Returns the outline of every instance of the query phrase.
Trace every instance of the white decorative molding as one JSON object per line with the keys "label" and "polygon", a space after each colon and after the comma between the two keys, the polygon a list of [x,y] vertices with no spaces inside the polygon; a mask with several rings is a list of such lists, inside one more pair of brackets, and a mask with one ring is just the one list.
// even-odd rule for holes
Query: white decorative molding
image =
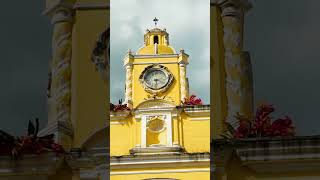
{"label": "white decorative molding", "polygon": [[143,115],[142,114],[141,123],[141,130],[140,134],[141,138],[141,148],[146,148],[147,144],[146,141],[147,137],[146,139],[147,134],[146,130],[147,116]]}
{"label": "white decorative molding", "polygon": [[176,173],[182,173],[199,172],[210,172],[210,168],[193,168],[191,169],[172,170],[152,170],[136,171],[131,172],[126,171],[120,172],[111,172],[110,175],[125,175],[142,174],[159,174]]}
{"label": "white decorative molding", "polygon": [[[131,63],[134,65],[144,65],[153,64],[159,64],[157,63],[156,63],[153,61],[151,62],[141,62]],[[160,64],[180,64],[177,62],[173,62],[167,61],[169,62],[163,62],[159,63]]]}
{"label": "white decorative molding", "polygon": [[197,153],[193,154],[181,154],[177,155],[171,154],[158,154],[156,159],[152,156],[147,155],[135,156],[124,156],[120,158],[112,157],[111,158],[111,163],[110,161],[111,169],[113,170],[117,169],[130,168],[131,166],[137,168],[137,169],[153,167],[159,167],[157,168],[164,167],[174,167],[179,168],[179,166],[184,167],[206,167],[210,162],[210,154],[208,153],[198,154],[200,153]]}
{"label": "white decorative molding", "polygon": [[204,116],[210,118],[210,105],[199,105],[195,106],[183,106],[181,107],[187,115],[193,118],[196,117],[200,117]]}
{"label": "white decorative molding", "polygon": [[74,132],[73,131],[72,124],[70,122],[66,121],[55,121],[49,124],[39,132],[39,136],[44,136],[50,134],[57,134],[62,133],[67,135],[71,137],[72,137]]}
{"label": "white decorative molding", "polygon": [[155,113],[143,114],[141,120],[141,133],[140,131],[141,137],[141,148],[147,148],[147,142],[146,144],[147,138],[147,124],[150,118],[161,116],[165,122],[166,129],[167,134],[167,138],[166,147],[172,147],[172,119],[170,111],[169,113],[164,113],[158,114],[160,113]]}
{"label": "white decorative molding", "polygon": [[173,135],[172,128],[172,118],[171,113],[167,113],[169,114],[166,114],[165,118],[167,130],[167,146],[171,147],[173,146],[172,133]]}
{"label": "white decorative molding", "polygon": [[121,120],[123,121],[127,120],[127,117],[129,117],[131,113],[131,111],[118,111],[116,112],[110,111],[110,118],[111,122],[113,121],[117,121]]}
{"label": "white decorative molding", "polygon": [[[152,55],[134,55],[132,56],[136,59],[142,59],[149,58],[147,59],[152,58],[178,58],[179,56],[179,54],[154,54]],[[162,62],[161,63],[162,65]]]}

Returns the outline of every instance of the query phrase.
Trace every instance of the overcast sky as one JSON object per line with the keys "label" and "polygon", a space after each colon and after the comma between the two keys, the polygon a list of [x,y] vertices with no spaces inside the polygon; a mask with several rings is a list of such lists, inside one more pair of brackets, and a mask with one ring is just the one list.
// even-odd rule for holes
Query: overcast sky
{"label": "overcast sky", "polygon": [[11,133],[21,135],[25,133],[27,129],[28,120],[37,117],[41,118],[41,128],[45,125],[47,120],[46,105],[46,95],[48,64],[51,51],[51,29],[50,20],[46,17],[42,15],[45,1],[41,0],[36,0],[32,1],[19,1],[18,5],[16,1],[4,1],[1,6],[3,7],[0,12],[0,19],[1,23],[0,34],[0,80],[1,84],[0,93],[0,129],[5,130]]}
{"label": "overcast sky", "polygon": [[248,13],[245,22],[245,49],[250,52],[253,69],[255,99],[256,103],[261,102],[268,102],[274,105],[279,114],[286,114],[292,117],[297,128],[298,134],[303,135],[309,135],[320,134],[320,120],[319,116],[320,90],[320,32],[319,14],[320,0],[310,0],[306,1],[300,0],[254,0],[253,7]]}
{"label": "overcast sky", "polygon": [[[298,135],[309,135],[320,134],[319,106],[320,98],[320,55],[319,51],[320,29],[318,10],[320,0],[254,0],[252,8],[245,17],[245,50],[250,51],[253,67],[255,98],[256,103],[262,101],[274,104],[279,114],[288,114],[293,118],[298,130]],[[25,133],[28,119],[40,116],[42,128],[46,123],[46,94],[48,62],[51,56],[51,27],[49,19],[41,14],[44,8],[44,0],[36,0],[31,3],[27,1],[19,1],[19,7],[15,1],[6,1],[1,4],[3,8],[0,13],[1,26],[0,31],[0,79],[1,83],[0,94],[0,129],[19,135]],[[124,72],[122,66],[122,59],[127,49],[137,50],[143,43],[143,36],[145,29],[153,27],[152,18],[158,17],[160,27],[166,27],[170,35],[170,44],[178,50],[183,47],[190,56],[190,64],[188,68],[188,74],[192,91],[207,101],[209,69],[202,70],[208,62],[208,28],[209,19],[206,15],[209,7],[208,3],[203,0],[185,1],[181,2],[174,0],[169,1],[131,0],[126,1],[112,0],[112,13],[118,12],[117,16],[112,16],[111,62],[112,94],[113,101],[123,97],[124,83]],[[140,13],[146,13],[143,17]],[[197,19],[201,16],[205,19]],[[207,8],[202,5],[207,4]]]}
{"label": "overcast sky", "polygon": [[147,28],[152,29],[154,26],[153,20],[156,16],[159,20],[158,27],[168,29],[170,45],[178,52],[182,47],[188,55],[189,53],[189,64],[187,68],[187,75],[189,79],[190,89],[190,93],[194,94],[203,99],[205,103],[209,103],[210,95],[210,44],[209,40],[210,34],[209,21],[210,15],[209,0],[163,0],[159,1],[153,0],[111,0],[111,89],[111,101],[115,103],[121,98],[124,98],[125,76],[125,72],[123,66],[123,58],[129,48],[135,53],[143,44],[144,34]]}

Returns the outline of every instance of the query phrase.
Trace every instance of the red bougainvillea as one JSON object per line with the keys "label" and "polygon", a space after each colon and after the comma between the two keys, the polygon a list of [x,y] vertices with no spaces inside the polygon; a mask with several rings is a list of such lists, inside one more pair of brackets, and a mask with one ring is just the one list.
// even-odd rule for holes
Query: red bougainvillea
{"label": "red bougainvillea", "polygon": [[181,103],[184,105],[202,105],[202,100],[201,99],[196,97],[196,95],[191,95],[190,97],[186,98],[185,98],[184,102]]}
{"label": "red bougainvillea", "polygon": [[277,119],[273,121],[272,120],[270,116],[271,113],[274,112],[274,107],[271,105],[262,105],[257,108],[256,114],[253,120],[249,118],[247,118],[238,114],[236,117],[239,121],[239,125],[237,129],[235,129],[233,134],[234,138],[260,137],[272,137],[279,136],[283,137],[290,136],[294,136],[295,134],[295,129],[293,125],[292,120],[287,116]]}
{"label": "red bougainvillea", "polygon": [[130,110],[130,108],[126,105],[128,104],[122,104],[122,100],[120,98],[119,103],[120,104],[115,104],[117,105],[110,103],[110,111],[115,111],[113,112],[121,111]]}
{"label": "red bougainvillea", "polygon": [[24,154],[40,154],[44,152],[54,152],[58,154],[64,153],[65,152],[62,146],[54,142],[54,135],[52,134],[40,137],[36,134],[38,134],[39,124],[38,119],[36,119],[36,127],[30,120],[28,127],[28,132],[27,136],[15,137],[5,132],[0,130],[0,155],[10,155],[14,158],[20,157]]}

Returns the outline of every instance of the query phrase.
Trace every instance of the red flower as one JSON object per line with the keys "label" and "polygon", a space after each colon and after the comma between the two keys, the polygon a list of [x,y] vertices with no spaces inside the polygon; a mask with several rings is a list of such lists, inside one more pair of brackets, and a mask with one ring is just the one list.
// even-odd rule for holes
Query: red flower
{"label": "red flower", "polygon": [[123,102],[119,101],[119,104],[115,105],[115,104],[110,103],[110,110],[115,112],[120,111],[130,110],[130,108],[126,105],[128,104],[120,104]]}
{"label": "red flower", "polygon": [[283,118],[278,119],[272,122],[270,115],[274,110],[273,106],[271,105],[260,105],[257,110],[256,115],[253,120],[249,118],[242,116],[238,114],[236,117],[239,121],[239,127],[235,130],[234,137],[237,138],[258,137],[279,136],[294,136],[295,134],[295,129],[293,125],[292,121],[287,115]]}
{"label": "red flower", "polygon": [[235,135],[235,138],[243,138],[248,137],[251,132],[250,133],[251,122],[250,122],[246,120],[240,120],[239,126],[236,130],[235,133],[234,137]]}
{"label": "red flower", "polygon": [[275,136],[293,136],[295,133],[295,129],[293,125],[292,120],[287,116],[283,117],[285,118],[281,118],[274,121],[271,126],[272,131],[272,135]]}
{"label": "red flower", "polygon": [[196,98],[196,95],[192,95],[188,98],[185,98],[184,102],[181,103],[184,105],[202,105],[202,100],[200,98]]}

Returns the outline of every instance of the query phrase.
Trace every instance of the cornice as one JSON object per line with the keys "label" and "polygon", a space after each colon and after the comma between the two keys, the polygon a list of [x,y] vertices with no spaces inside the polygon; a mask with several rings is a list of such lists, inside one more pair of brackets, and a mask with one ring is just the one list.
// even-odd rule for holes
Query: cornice
{"label": "cornice", "polygon": [[139,169],[142,168],[142,169],[148,167],[148,168],[153,167],[176,167],[180,166],[185,167],[195,167],[208,166],[209,168],[210,158],[210,154],[208,153],[195,153],[193,154],[185,154],[175,155],[171,154],[167,155],[157,155],[157,158],[154,158],[154,156],[146,155],[132,156],[134,155],[127,156],[115,157],[111,157],[110,165],[112,170],[121,169],[127,168],[131,166]]}
{"label": "cornice", "polygon": [[45,177],[49,175],[55,174],[56,170],[60,167],[63,162],[64,158],[63,156],[57,156],[56,153],[52,152],[47,152],[49,153],[45,153],[38,155],[23,155],[23,159],[21,159],[13,160],[11,156],[0,156],[0,180],[2,176],[6,176],[14,174],[16,176],[21,175],[19,176],[37,175],[41,175]]}
{"label": "cornice", "polygon": [[[249,0],[210,0],[210,6],[217,6],[221,8],[224,11],[226,11],[222,13],[226,15],[227,15],[231,13],[230,9],[231,10],[234,15],[236,8],[237,10],[242,9],[241,11],[245,12],[249,11],[252,7],[252,5]],[[228,13],[225,12],[227,11]]]}
{"label": "cornice", "polygon": [[41,136],[58,132],[61,132],[70,136],[71,137],[72,137],[74,133],[73,130],[71,123],[66,121],[56,121],[54,122],[49,124],[43,129],[39,132],[40,137]]}
{"label": "cornice", "polygon": [[107,158],[105,157],[109,157],[109,148],[101,147],[95,147],[97,148],[92,148],[86,151],[82,151],[81,149],[70,150],[72,151],[70,152],[71,156],[66,156],[68,157],[66,159],[71,168],[81,168],[94,167],[99,166],[105,164],[109,164],[109,162]]}
{"label": "cornice", "polygon": [[52,16],[57,9],[61,8],[70,9],[70,11],[73,7],[73,3],[67,2],[64,0],[56,0],[58,1],[54,1],[56,2],[52,4],[44,10],[42,14],[44,15],[51,16]]}
{"label": "cornice", "polygon": [[185,113],[190,116],[194,117],[205,116],[209,116],[210,118],[210,105],[193,105],[191,106],[180,106],[179,108],[184,110]]}
{"label": "cornice", "polygon": [[111,121],[120,120],[126,120],[127,116],[128,118],[131,113],[132,112],[127,110],[125,111],[121,111],[113,112],[115,111],[110,111],[110,119]]}
{"label": "cornice", "polygon": [[[214,140],[212,149],[213,149],[217,159],[221,159],[221,157],[230,157],[232,151],[235,155],[239,157],[243,166],[246,166],[257,172],[264,173],[271,173],[288,172],[311,171],[320,170],[320,136],[305,136],[303,137],[273,138],[253,138],[234,140]],[[225,154],[229,151],[229,155]],[[227,161],[225,159],[220,161]]]}
{"label": "cornice", "polygon": [[177,57],[175,58],[179,57],[179,54],[157,54],[153,55],[133,55],[134,58],[138,59],[153,58],[168,58]]}

